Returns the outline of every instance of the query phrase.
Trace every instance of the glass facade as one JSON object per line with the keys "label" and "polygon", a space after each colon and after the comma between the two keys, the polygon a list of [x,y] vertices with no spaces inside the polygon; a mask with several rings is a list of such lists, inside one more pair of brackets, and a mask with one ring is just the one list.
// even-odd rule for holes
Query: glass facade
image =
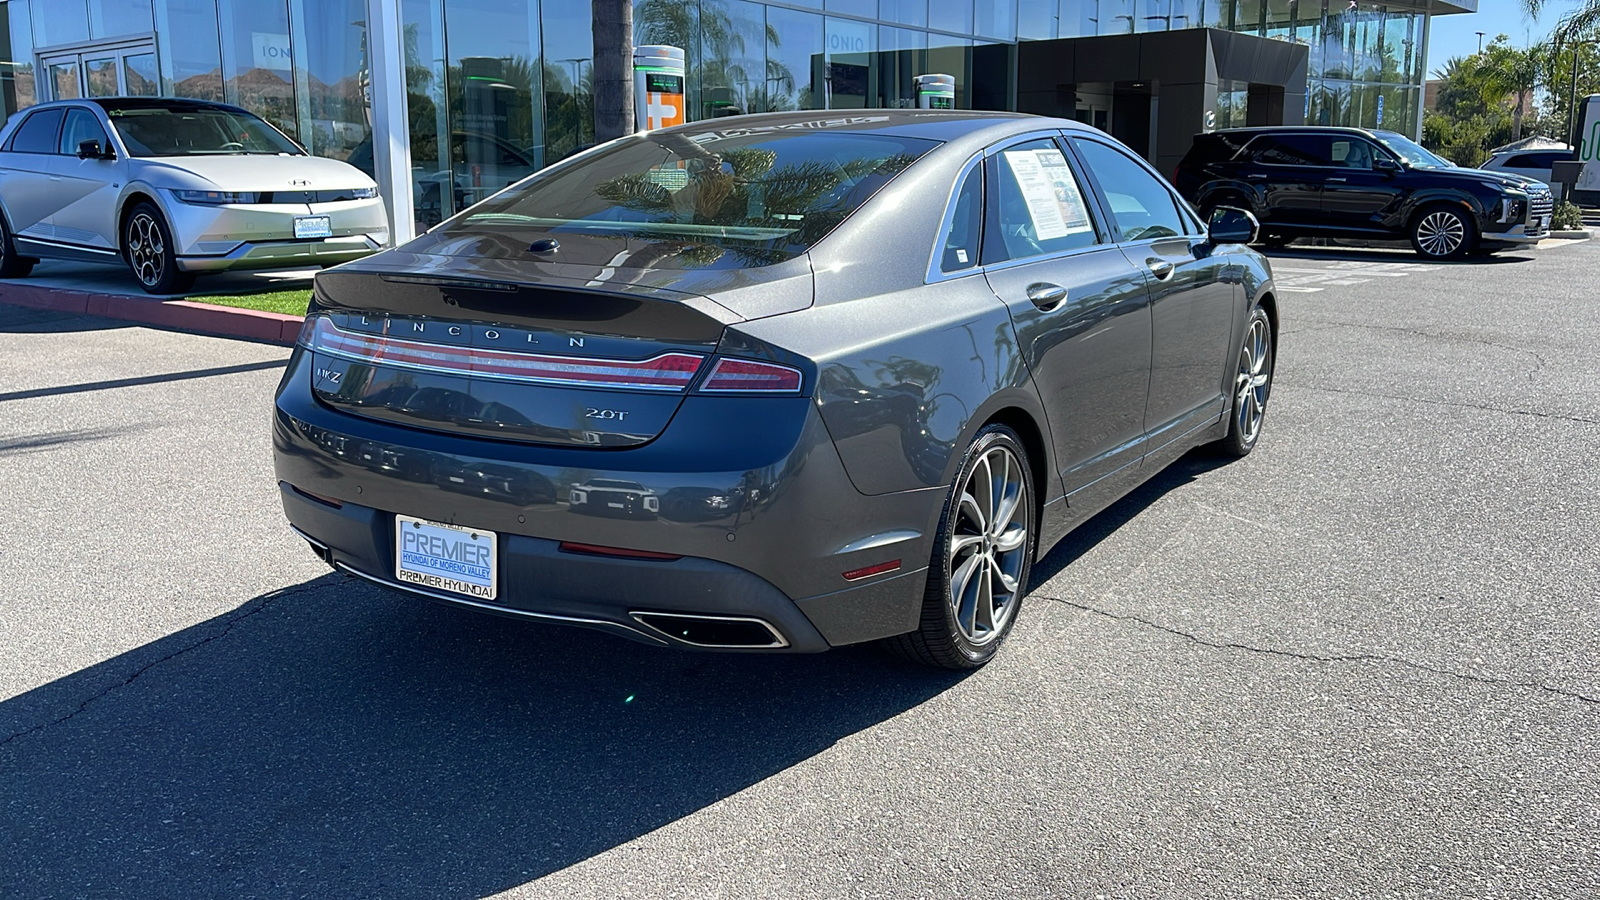
{"label": "glass facade", "polygon": [[[688,64],[688,117],[700,119],[762,111],[914,106],[913,76],[930,71],[955,76],[958,108],[1015,109],[1015,42],[1212,27],[1302,44],[1310,52],[1306,122],[1386,127],[1412,135],[1419,119],[1427,15],[1408,8],[1337,0],[635,0],[636,41],[684,47]],[[373,172],[364,0],[0,0],[0,103],[7,114],[49,97],[123,93],[172,95],[234,102],[266,118],[318,155],[334,157]],[[424,227],[593,142],[591,0],[400,0],[417,222]],[[1251,94],[1246,84],[1219,84],[1217,126],[1245,123]]]}

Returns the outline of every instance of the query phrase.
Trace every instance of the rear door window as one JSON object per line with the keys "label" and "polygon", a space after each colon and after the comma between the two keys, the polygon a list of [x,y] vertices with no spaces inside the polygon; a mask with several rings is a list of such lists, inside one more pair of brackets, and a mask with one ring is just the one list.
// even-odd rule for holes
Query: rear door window
{"label": "rear door window", "polygon": [[1039,139],[1009,146],[989,159],[987,233],[984,245],[984,263],[1049,255],[1087,247],[1100,242],[1089,209],[1085,191],[1059,144],[1050,139]]}
{"label": "rear door window", "polygon": [[1327,167],[1333,165],[1330,137],[1323,135],[1289,133],[1284,134],[1261,135],[1247,148],[1252,161],[1266,165]]}
{"label": "rear door window", "polygon": [[49,109],[32,114],[22,123],[12,140],[11,151],[23,153],[53,154],[57,152],[58,143],[57,139],[65,111],[61,109]]}

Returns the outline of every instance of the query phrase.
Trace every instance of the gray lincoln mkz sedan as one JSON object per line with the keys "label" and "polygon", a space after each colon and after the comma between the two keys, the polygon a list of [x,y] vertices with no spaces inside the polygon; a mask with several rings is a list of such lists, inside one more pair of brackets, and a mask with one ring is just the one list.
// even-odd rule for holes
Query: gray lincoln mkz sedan
{"label": "gray lincoln mkz sedan", "polygon": [[599,628],[656,645],[750,651],[809,651],[879,639],[913,659],[959,669],[988,661],[1016,621],[1033,562],[1069,531],[1198,444],[1243,456],[1256,444],[1271,386],[1279,314],[1267,262],[1244,245],[1255,236],[1248,214],[1225,208],[1204,224],[1152,169],[1104,134],[1067,121],[995,113],[872,110],[770,114],[710,121],[624,138],[579,155],[471,208],[409,244],[317,275],[314,303],[276,400],[276,469],[289,521],[333,567],[417,595],[518,618]]}

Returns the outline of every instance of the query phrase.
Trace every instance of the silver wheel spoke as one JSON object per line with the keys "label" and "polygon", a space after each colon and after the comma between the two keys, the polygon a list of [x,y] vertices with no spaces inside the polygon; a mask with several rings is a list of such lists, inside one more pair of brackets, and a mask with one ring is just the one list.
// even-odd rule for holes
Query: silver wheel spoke
{"label": "silver wheel spoke", "polygon": [[977,585],[971,633],[978,636],[995,631],[995,613],[993,583],[993,567],[985,558],[978,568]]}
{"label": "silver wheel spoke", "polygon": [[1015,525],[996,537],[993,542],[994,549],[1000,553],[1006,553],[1021,547],[1027,538],[1027,530],[1020,525]]}
{"label": "silver wheel spoke", "polygon": [[983,557],[973,554],[952,573],[951,606],[958,624],[963,626],[963,630],[968,630],[972,619],[975,596],[974,575],[983,564]]}

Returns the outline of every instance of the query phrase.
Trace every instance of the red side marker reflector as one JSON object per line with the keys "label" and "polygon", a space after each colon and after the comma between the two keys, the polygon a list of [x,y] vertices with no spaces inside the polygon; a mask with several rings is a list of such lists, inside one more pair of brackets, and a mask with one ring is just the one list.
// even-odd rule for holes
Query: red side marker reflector
{"label": "red side marker reflector", "polygon": [[859,580],[873,576],[899,570],[901,566],[901,561],[899,559],[849,571],[843,573],[843,577],[849,581]]}
{"label": "red side marker reflector", "polygon": [[722,358],[716,364],[700,390],[706,392],[796,393],[801,389],[802,376],[800,371],[787,366],[741,359]]}
{"label": "red side marker reflector", "polygon": [[668,561],[682,559],[681,555],[630,549],[563,541],[558,545],[558,549],[562,552],[623,558],[664,560]]}

